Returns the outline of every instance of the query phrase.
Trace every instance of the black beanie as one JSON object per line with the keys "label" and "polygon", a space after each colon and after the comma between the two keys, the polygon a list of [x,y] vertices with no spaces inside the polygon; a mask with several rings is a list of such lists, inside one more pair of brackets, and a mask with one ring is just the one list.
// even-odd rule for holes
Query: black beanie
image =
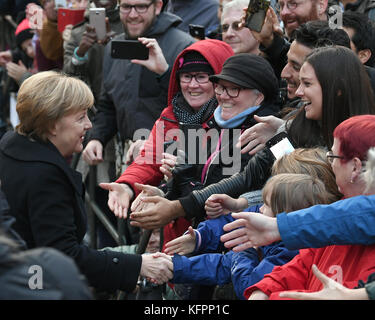
{"label": "black beanie", "polygon": [[24,19],[17,27],[15,33],[15,37],[17,46],[20,47],[21,47],[21,45],[25,40],[32,39],[34,35],[31,28],[30,29],[29,21],[26,19]]}
{"label": "black beanie", "polygon": [[220,79],[228,81],[238,85],[244,88],[256,89],[263,93],[265,102],[276,98],[278,90],[278,81],[273,69],[268,61],[262,57],[254,54],[245,53],[241,53],[230,57],[225,61],[222,70],[220,74],[210,76],[210,81],[217,83]]}
{"label": "black beanie", "polygon": [[179,64],[178,68],[177,73],[186,72],[206,72],[209,74],[214,74],[214,71],[207,60],[198,52],[196,51],[188,51],[184,56],[179,59]]}

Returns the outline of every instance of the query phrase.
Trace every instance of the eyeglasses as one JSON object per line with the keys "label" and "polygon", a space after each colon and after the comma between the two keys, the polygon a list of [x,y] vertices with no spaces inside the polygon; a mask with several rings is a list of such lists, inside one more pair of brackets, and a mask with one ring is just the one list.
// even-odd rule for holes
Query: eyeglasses
{"label": "eyeglasses", "polygon": [[222,24],[221,27],[222,33],[226,33],[228,31],[230,26],[231,26],[233,30],[238,31],[242,29],[243,27],[242,22],[240,21],[235,21],[230,24]]}
{"label": "eyeglasses", "polygon": [[284,8],[285,6],[289,9],[287,10],[293,11],[300,5],[305,1],[298,2],[294,1],[290,1],[292,2],[283,3],[285,2],[277,2],[276,5],[276,10],[277,12],[281,12]]}
{"label": "eyeglasses", "polygon": [[132,8],[134,8],[136,12],[140,14],[145,13],[148,9],[154,2],[153,0],[151,3],[147,4],[143,4],[131,5],[124,3],[120,5],[120,12],[128,14],[131,12]]}
{"label": "eyeglasses", "polygon": [[181,73],[180,76],[180,81],[184,83],[189,83],[192,81],[193,77],[197,82],[201,84],[208,83],[209,81],[209,75],[206,73],[201,73],[193,75],[194,74],[186,73]]}
{"label": "eyeglasses", "polygon": [[333,154],[332,151],[328,151],[326,154],[327,159],[330,164],[332,164],[335,158],[341,159],[345,159],[345,157],[336,155]]}
{"label": "eyeglasses", "polygon": [[234,98],[238,97],[240,92],[243,88],[235,87],[225,87],[219,84],[215,84],[215,86],[214,90],[216,94],[220,95],[224,93],[224,91],[226,92],[229,97]]}

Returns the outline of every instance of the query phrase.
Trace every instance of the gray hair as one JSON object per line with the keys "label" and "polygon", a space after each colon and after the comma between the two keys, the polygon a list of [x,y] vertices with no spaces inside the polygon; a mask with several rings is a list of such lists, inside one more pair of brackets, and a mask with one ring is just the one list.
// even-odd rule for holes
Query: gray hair
{"label": "gray hair", "polygon": [[227,3],[223,6],[222,15],[223,16],[224,16],[227,10],[232,9],[242,9],[248,6],[250,0],[234,0]]}

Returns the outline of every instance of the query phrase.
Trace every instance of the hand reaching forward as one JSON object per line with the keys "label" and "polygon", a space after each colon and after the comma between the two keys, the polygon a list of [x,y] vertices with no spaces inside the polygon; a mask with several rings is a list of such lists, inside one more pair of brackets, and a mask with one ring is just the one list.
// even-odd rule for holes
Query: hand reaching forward
{"label": "hand reaching forward", "polygon": [[189,225],[188,232],[188,233],[166,243],[165,248],[165,253],[168,254],[172,255],[176,253],[180,255],[186,255],[193,252],[195,248],[196,242],[196,235],[194,229],[190,226]]}
{"label": "hand reaching forward", "polygon": [[251,247],[267,245],[279,240],[281,240],[277,224],[276,218],[265,216],[259,213],[247,212],[241,212],[237,213],[232,213],[232,217],[237,220],[227,224],[222,229],[230,233],[225,234],[220,238],[222,242],[224,242],[225,247],[230,248],[235,252],[239,252]]}
{"label": "hand reaching forward", "polygon": [[133,191],[131,189],[128,185],[124,184],[116,183],[100,183],[99,186],[104,189],[109,191],[108,206],[113,213],[119,218],[127,219],[127,214],[130,202],[134,195]]}
{"label": "hand reaching forward", "polygon": [[173,266],[172,257],[167,255],[159,252],[154,254],[142,254],[142,263],[141,268],[140,275],[149,279],[153,282],[158,284],[162,284],[168,281],[173,278]]}
{"label": "hand reaching forward", "polygon": [[247,129],[240,136],[236,147],[240,148],[245,146],[241,151],[242,155],[247,152],[251,155],[254,155],[258,151],[264,148],[267,141],[272,138],[276,134],[278,129],[284,122],[283,120],[278,118],[274,116],[269,116],[261,117],[254,115],[254,118],[258,123]]}
{"label": "hand reaching forward", "polygon": [[244,210],[248,205],[247,200],[243,198],[235,199],[225,194],[213,194],[207,199],[205,203],[205,207],[206,213],[209,219],[212,219],[231,212],[236,212]]}
{"label": "hand reaching forward", "polygon": [[298,292],[288,291],[280,293],[280,297],[287,298],[303,300],[368,300],[369,298],[366,292],[366,288],[356,289],[349,289],[345,287],[336,281],[330,278],[324,274],[319,270],[315,264],[312,266],[312,270],[315,276],[321,281],[323,285],[323,289],[319,291],[315,292]]}
{"label": "hand reaching forward", "polygon": [[142,199],[145,203],[149,203],[153,205],[144,210],[131,213],[130,217],[132,220],[130,223],[132,226],[139,227],[146,229],[155,229],[160,228],[164,226],[174,219],[184,215],[185,213],[179,201],[171,201],[162,197],[156,196],[148,197]]}
{"label": "hand reaching forward", "polygon": [[140,212],[146,209],[151,205],[141,200],[147,197],[156,196],[164,197],[164,192],[160,189],[154,186],[149,185],[145,185],[137,183],[133,185],[139,190],[141,190],[141,192],[136,198],[133,202],[131,206],[131,211],[134,212]]}

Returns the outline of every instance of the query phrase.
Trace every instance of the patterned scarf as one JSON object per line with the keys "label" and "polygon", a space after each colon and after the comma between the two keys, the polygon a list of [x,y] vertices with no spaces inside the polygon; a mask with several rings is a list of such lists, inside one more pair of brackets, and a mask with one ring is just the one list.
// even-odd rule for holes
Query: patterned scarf
{"label": "patterned scarf", "polygon": [[173,111],[178,121],[185,124],[201,124],[208,120],[215,110],[218,104],[218,103],[215,97],[212,98],[208,101],[200,108],[198,112],[195,112],[189,105],[184,98],[181,92],[178,92],[172,101]]}

